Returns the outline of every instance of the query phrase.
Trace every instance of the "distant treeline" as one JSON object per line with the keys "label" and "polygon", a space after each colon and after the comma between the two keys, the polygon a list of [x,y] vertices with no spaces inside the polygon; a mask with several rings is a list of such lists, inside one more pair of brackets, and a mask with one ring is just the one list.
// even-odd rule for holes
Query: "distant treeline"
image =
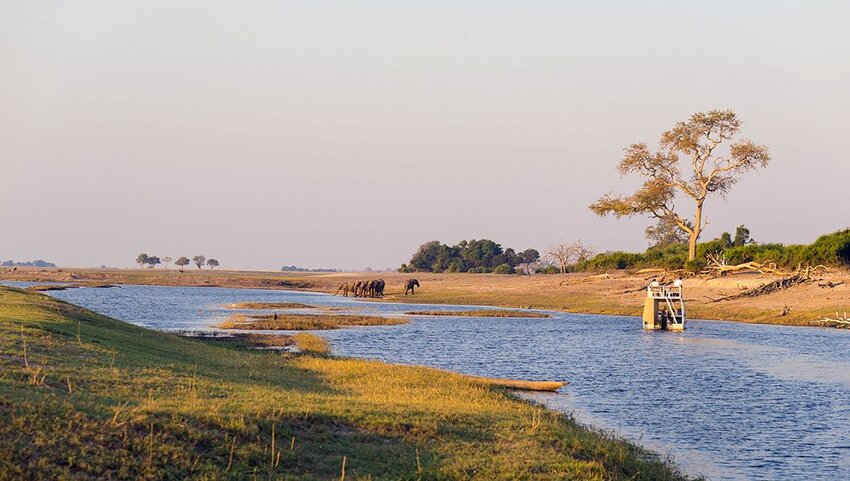
{"label": "distant treeline", "polygon": [[527,249],[518,253],[512,248],[503,249],[501,245],[491,240],[486,239],[462,241],[456,245],[450,246],[439,241],[431,241],[421,245],[413,255],[408,263],[400,265],[399,272],[431,272],[508,273],[512,273],[518,268],[526,273],[532,272],[540,258],[539,252],[534,249]]}
{"label": "distant treeline", "polygon": [[687,269],[694,272],[700,272],[706,265],[708,254],[715,254],[724,256],[728,264],[733,265],[754,261],[759,263],[774,262],[779,267],[791,268],[808,265],[813,266],[822,265],[836,267],[850,267],[850,228],[820,237],[813,243],[806,245],[784,245],[780,243],[756,243],[749,238],[749,230],[741,226],[733,239],[730,233],[724,233],[718,238],[697,245],[696,259],[687,262],[688,247],[684,242],[652,247],[642,253],[632,253],[619,251],[603,253],[574,265],[570,270],[579,271],[601,271],[613,269],[633,269],[648,268]]}
{"label": "distant treeline", "polygon": [[[212,258],[208,258],[203,255],[196,255],[190,259],[184,255],[173,261],[179,267],[181,271],[189,264],[195,264],[199,270],[205,265],[211,269],[220,266],[219,260]],[[167,269],[168,265],[173,259],[169,256],[165,256],[161,258],[158,256],[151,256],[145,253],[142,253],[137,256],[136,261],[142,268],[147,267],[151,269],[161,264]]]}
{"label": "distant treeline", "polygon": [[42,260],[38,260],[26,262],[17,262],[10,260],[8,260],[1,263],[2,267],[32,267],[49,268],[53,268],[57,267],[56,264]]}
{"label": "distant treeline", "polygon": [[281,267],[280,271],[285,272],[342,272],[337,269],[325,269],[321,268],[313,269],[300,267],[292,265],[293,266],[285,266]]}

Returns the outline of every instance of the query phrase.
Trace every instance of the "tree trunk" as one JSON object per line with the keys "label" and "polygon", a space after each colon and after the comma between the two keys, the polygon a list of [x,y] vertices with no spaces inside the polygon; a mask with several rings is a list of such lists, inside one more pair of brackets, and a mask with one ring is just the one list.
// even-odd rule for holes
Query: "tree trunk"
{"label": "tree trunk", "polygon": [[694,260],[696,256],[696,245],[701,233],[702,222],[701,220],[703,205],[703,201],[698,201],[694,221],[694,225],[689,236],[689,243],[688,260]]}

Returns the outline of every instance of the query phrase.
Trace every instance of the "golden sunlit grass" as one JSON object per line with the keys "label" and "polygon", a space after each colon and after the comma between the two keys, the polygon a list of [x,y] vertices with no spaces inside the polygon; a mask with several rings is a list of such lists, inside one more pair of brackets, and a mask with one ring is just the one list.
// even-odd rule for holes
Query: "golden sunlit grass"
{"label": "golden sunlit grass", "polygon": [[321,355],[330,354],[330,348],[327,342],[321,337],[313,334],[305,333],[298,333],[292,336],[292,340],[300,352]]}
{"label": "golden sunlit grass", "polygon": [[249,309],[262,310],[285,309],[312,309],[316,306],[299,303],[289,302],[243,302],[241,303],[235,303],[226,305],[227,308],[234,309]]}
{"label": "golden sunlit grass", "polygon": [[357,326],[397,325],[406,323],[407,319],[375,316],[339,314],[303,314],[281,313],[249,316],[241,315],[234,315],[216,326],[223,329],[277,330],[323,330]]}
{"label": "golden sunlit grass", "polygon": [[[435,370],[308,354],[297,355],[243,349],[238,346],[185,338],[133,326],[36,293],[0,287],[0,479],[294,479],[315,480],[340,479],[344,458],[346,480],[504,479],[629,479],[650,480],[681,479],[674,470],[636,446],[581,427],[567,416],[551,412],[460,376]],[[327,350],[317,338],[297,335],[294,342],[310,353]]]}
{"label": "golden sunlit grass", "polygon": [[478,317],[501,318],[548,318],[552,316],[544,313],[530,311],[518,310],[483,309],[481,310],[462,310],[458,311],[442,310],[434,310],[414,311],[406,312],[407,315],[426,316],[442,316],[465,317]]}

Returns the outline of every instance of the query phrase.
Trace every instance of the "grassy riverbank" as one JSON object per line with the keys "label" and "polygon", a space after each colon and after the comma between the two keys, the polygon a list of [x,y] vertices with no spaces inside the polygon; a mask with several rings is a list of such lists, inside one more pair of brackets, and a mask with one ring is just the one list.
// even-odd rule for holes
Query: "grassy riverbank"
{"label": "grassy riverbank", "polygon": [[551,412],[456,375],[426,368],[395,366],[377,362],[335,358],[322,354],[322,341],[304,337],[300,342],[311,343],[317,354],[294,355],[248,350],[229,343],[188,339],[133,326],[36,293],[0,287],[0,446],[0,479],[98,479],[109,478],[162,479],[340,479],[345,465],[345,479],[681,479],[670,467],[654,460],[638,447],[582,428],[565,416]]}

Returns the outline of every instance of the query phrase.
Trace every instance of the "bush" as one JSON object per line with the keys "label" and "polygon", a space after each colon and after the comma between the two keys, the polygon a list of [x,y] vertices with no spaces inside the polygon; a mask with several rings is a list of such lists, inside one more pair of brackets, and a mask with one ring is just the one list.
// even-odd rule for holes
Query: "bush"
{"label": "bush", "polygon": [[800,254],[801,263],[805,264],[816,265],[820,264],[829,265],[841,265],[850,267],[850,228],[837,232],[819,237],[814,243],[804,248]]}
{"label": "bush", "polygon": [[617,252],[605,253],[599,254],[592,258],[579,263],[578,270],[587,271],[618,270],[637,267],[643,264],[643,255],[618,251]]}
{"label": "bush", "polygon": [[702,259],[696,258],[698,259],[689,260],[685,262],[685,270],[690,273],[700,273],[705,269],[706,265],[706,261]]}
{"label": "bush", "polygon": [[509,264],[505,263],[499,265],[494,268],[493,273],[498,274],[509,274],[513,273],[513,269]]}

